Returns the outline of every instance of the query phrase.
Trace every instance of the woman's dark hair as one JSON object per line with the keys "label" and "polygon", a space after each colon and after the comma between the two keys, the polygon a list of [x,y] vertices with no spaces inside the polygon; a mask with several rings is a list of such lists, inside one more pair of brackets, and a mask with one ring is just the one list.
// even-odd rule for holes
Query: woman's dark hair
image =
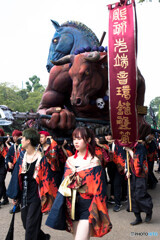
{"label": "woman's dark hair", "polygon": [[32,146],[35,147],[40,143],[40,135],[37,130],[36,130],[32,128],[27,128],[29,129],[25,129],[22,134],[22,136],[29,140],[30,140]]}
{"label": "woman's dark hair", "polygon": [[90,138],[92,140],[89,142],[89,151],[91,154],[93,158],[95,154],[95,137],[94,132],[90,129],[86,127],[78,127],[73,131],[72,136],[72,138],[78,138],[79,136],[80,135],[82,139],[83,139],[85,143],[88,143],[88,139]]}

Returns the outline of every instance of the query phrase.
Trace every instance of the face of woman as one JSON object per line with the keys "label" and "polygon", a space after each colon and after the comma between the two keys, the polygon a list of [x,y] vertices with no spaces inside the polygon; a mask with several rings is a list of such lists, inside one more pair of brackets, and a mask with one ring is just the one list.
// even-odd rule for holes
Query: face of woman
{"label": "face of woman", "polygon": [[79,135],[81,134],[78,135],[80,136],[73,138],[73,143],[76,150],[81,152],[85,150],[86,150],[87,145],[83,138]]}
{"label": "face of woman", "polygon": [[45,135],[44,134],[40,134],[40,143],[42,146],[45,142],[46,144],[46,139],[47,139]]}

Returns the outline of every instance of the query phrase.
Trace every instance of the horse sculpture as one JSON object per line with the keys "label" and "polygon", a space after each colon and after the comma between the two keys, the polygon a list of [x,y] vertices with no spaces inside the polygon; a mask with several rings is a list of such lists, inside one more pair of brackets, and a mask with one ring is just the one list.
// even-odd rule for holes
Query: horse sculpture
{"label": "horse sculpture", "polygon": [[[70,103],[70,97],[72,90],[72,80],[69,75],[69,71],[70,65],[68,64],[61,66],[55,66],[51,61],[55,61],[64,56],[68,54],[78,53],[77,49],[82,49],[79,51],[83,52],[93,50],[98,48],[100,44],[98,39],[91,29],[90,29],[85,25],[79,22],[69,21],[60,25],[55,21],[51,20],[53,25],[56,30],[52,39],[49,51],[48,59],[47,64],[47,69],[50,73],[48,85],[42,97],[38,110],[39,114],[52,114],[53,118],[49,121],[50,120],[43,120],[42,124],[48,128],[54,129],[58,127],[58,128],[63,129],[69,129],[73,127],[75,123],[75,114],[73,108]],[[60,107],[62,108],[57,108],[57,106]]]}
{"label": "horse sculpture", "polygon": [[[75,55],[74,54],[70,54],[55,61],[61,55],[57,55],[58,43],[55,49],[54,59],[51,63],[55,66],[51,68],[48,85],[43,95],[38,111],[41,114],[48,114],[52,115],[50,120],[43,120],[43,125],[51,129],[72,129],[75,125],[75,117],[93,118],[99,120],[109,120],[109,108],[108,85],[108,72],[107,53],[89,53],[87,52]],[[146,113],[146,107],[144,107],[145,83],[144,79],[139,70],[138,71],[137,99],[136,103],[138,111],[139,129],[139,133],[142,139],[150,132],[150,126],[145,122],[144,117]],[[50,53],[48,59],[52,58]],[[54,34],[54,39],[58,35]]]}
{"label": "horse sculpture", "polygon": [[49,73],[54,64],[50,62],[52,61],[56,61],[66,55],[70,54],[74,54],[77,48],[78,50],[81,46],[81,48],[91,50],[91,47],[100,45],[98,39],[92,30],[82,23],[73,21],[67,21],[61,25],[60,26],[58,22],[51,20],[52,23],[56,30],[52,39],[50,46],[48,58],[46,67]]}

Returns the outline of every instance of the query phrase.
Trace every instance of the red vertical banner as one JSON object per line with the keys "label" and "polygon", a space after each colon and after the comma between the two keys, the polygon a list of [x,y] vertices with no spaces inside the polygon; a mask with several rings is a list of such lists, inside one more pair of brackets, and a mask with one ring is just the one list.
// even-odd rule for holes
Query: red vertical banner
{"label": "red vertical banner", "polygon": [[129,147],[134,145],[138,138],[138,124],[136,104],[137,80],[137,67],[136,60],[137,38],[136,23],[135,2],[133,1],[129,2],[125,1],[122,3],[117,3],[113,5],[108,5],[109,13],[109,33],[108,52],[109,80],[110,102],[110,119],[113,138],[116,139],[117,143],[122,146],[127,146]]}

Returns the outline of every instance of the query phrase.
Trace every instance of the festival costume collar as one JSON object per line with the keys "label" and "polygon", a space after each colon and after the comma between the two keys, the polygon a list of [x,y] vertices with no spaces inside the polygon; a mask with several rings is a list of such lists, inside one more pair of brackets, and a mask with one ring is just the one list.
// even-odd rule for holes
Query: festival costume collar
{"label": "festival costume collar", "polygon": [[[35,168],[33,176],[34,179],[36,179],[38,173],[40,162],[43,156],[41,155],[43,154],[40,154],[37,159],[36,161]],[[23,157],[22,164],[22,169],[21,173],[24,174],[27,172],[27,156],[26,158],[27,153],[25,152]]]}
{"label": "festival costume collar", "polygon": [[[74,172],[78,172],[91,168],[98,166],[99,166],[101,165],[100,160],[96,157],[90,157],[90,162],[87,162],[87,164],[83,166],[78,167],[76,168],[74,164],[75,161],[74,156],[72,156],[67,159],[67,164],[72,171],[74,174]],[[88,156],[87,158],[89,158]]]}
{"label": "festival costume collar", "polygon": [[15,143],[14,144],[14,153],[16,154],[14,154],[16,162],[17,162],[18,156],[19,158],[20,145],[19,145]]}

